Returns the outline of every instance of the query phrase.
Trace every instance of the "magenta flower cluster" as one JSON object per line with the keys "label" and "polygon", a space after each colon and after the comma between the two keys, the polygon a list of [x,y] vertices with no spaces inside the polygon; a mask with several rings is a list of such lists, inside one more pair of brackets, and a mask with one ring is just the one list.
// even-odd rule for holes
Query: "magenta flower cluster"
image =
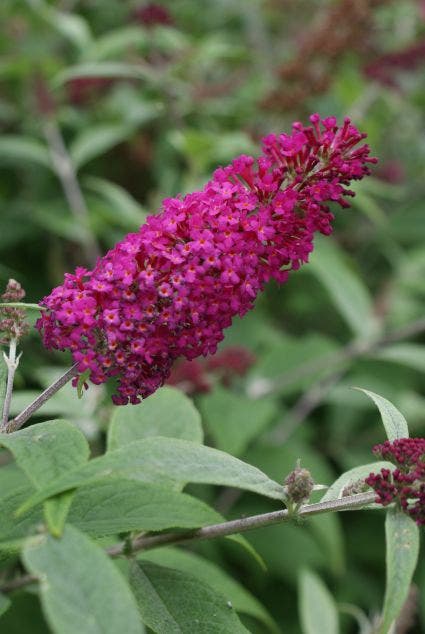
{"label": "magenta flower cluster", "polygon": [[374,453],[378,456],[395,464],[396,468],[392,470],[384,468],[377,474],[371,473],[365,481],[368,485],[374,489],[377,495],[376,502],[385,506],[394,502],[398,503],[403,510],[415,520],[418,525],[425,525],[425,438],[404,438],[392,442],[388,441],[373,448]]}
{"label": "magenta flower cluster", "polygon": [[281,283],[310,256],[315,232],[330,234],[333,217],[327,205],[331,200],[347,208],[345,197],[353,195],[346,185],[370,173],[368,165],[377,161],[370,157],[368,145],[358,145],[364,138],[347,118],[339,128],[334,117],[322,119],[317,114],[311,116],[311,127],[294,122],[292,134],[269,135],[263,139],[263,154],[256,160],[250,156],[239,156],[229,166],[217,169],[202,191],[164,200],[162,211],[149,217],[139,231],[128,235],[101,259],[92,271],[79,268],[41,302],[47,309],[37,323],[46,346],[60,350],[69,349],[81,373],[89,369],[91,381],[99,385],[112,376],[118,379],[117,394],[112,398],[116,404],[136,403],[156,390],[169,375],[173,361],[179,357],[188,359],[214,353],[233,317],[251,309],[257,295],[271,278]]}

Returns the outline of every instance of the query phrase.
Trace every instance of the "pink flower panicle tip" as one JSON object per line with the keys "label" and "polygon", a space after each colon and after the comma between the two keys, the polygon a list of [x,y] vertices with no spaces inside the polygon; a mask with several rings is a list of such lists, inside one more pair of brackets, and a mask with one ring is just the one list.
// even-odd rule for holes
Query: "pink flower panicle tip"
{"label": "pink flower panicle tip", "polygon": [[332,201],[347,208],[346,197],[354,195],[346,186],[370,174],[369,165],[377,160],[369,156],[369,146],[361,143],[365,137],[346,118],[340,127],[333,116],[321,120],[318,114],[310,116],[311,126],[294,123],[292,134],[269,135],[263,139],[263,152],[258,159],[243,154],[226,167],[218,168],[203,189],[185,196],[165,199],[160,214],[150,216],[138,232],[129,234],[100,260],[92,271],[78,267],[74,274],[66,274],[64,283],[53,290],[41,303],[47,308],[37,324],[47,348],[71,351],[80,372],[90,370],[92,383],[101,384],[111,377],[118,378],[117,394],[112,398],[116,404],[137,403],[160,387],[169,375],[173,361],[182,356],[189,360],[202,355],[213,354],[235,315],[242,316],[252,308],[257,295],[271,278],[283,283],[291,271],[308,261],[315,232],[330,235],[333,217],[327,204]]}
{"label": "pink flower panicle tip", "polygon": [[384,506],[396,502],[400,508],[415,520],[418,525],[425,525],[425,438],[403,438],[392,442],[388,441],[373,448],[373,452],[379,457],[393,463],[396,468],[392,470],[383,467],[378,474],[371,473],[364,482],[374,489],[377,495],[376,502]]}

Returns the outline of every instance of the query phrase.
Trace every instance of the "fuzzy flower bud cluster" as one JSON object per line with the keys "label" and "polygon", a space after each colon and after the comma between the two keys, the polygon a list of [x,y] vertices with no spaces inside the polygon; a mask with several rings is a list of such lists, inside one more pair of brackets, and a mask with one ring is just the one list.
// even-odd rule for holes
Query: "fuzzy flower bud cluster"
{"label": "fuzzy flower bud cluster", "polygon": [[284,482],[287,498],[291,503],[300,504],[308,502],[311,494],[314,489],[314,481],[309,470],[301,467],[299,459],[296,468],[285,478]]}
{"label": "fuzzy flower bud cluster", "polygon": [[371,473],[365,481],[368,485],[374,489],[377,495],[376,502],[385,506],[394,502],[398,503],[404,512],[411,516],[418,525],[425,525],[425,438],[403,438],[392,442],[388,441],[373,448],[373,452],[378,456],[395,464],[396,468],[392,470],[383,468],[378,474]]}
{"label": "fuzzy flower bud cluster", "polygon": [[368,165],[377,161],[369,156],[368,145],[357,146],[364,138],[347,118],[339,128],[334,117],[322,118],[312,114],[310,127],[295,122],[292,134],[269,135],[263,139],[263,154],[257,159],[244,155],[237,158],[229,166],[217,169],[203,189],[185,196],[165,199],[160,214],[150,216],[137,233],[129,234],[100,260],[92,271],[79,268],[41,302],[45,310],[38,323],[45,345],[51,349],[70,350],[80,373],[90,370],[90,381],[99,384],[114,376],[118,381],[117,394],[112,398],[116,404],[136,403],[154,392],[168,377],[174,360],[180,357],[190,359],[214,353],[233,317],[242,316],[253,307],[256,296],[272,278],[281,283],[310,257],[315,232],[330,235],[333,217],[326,203],[335,202],[347,208],[345,197],[353,195],[346,185],[370,173]]}
{"label": "fuzzy flower bud cluster", "polygon": [[26,315],[24,309],[17,307],[6,306],[2,307],[1,302],[10,303],[20,303],[25,296],[25,292],[20,283],[13,279],[9,279],[5,292],[0,296],[0,345],[7,345],[13,339],[18,340],[28,332],[29,327],[26,321]]}

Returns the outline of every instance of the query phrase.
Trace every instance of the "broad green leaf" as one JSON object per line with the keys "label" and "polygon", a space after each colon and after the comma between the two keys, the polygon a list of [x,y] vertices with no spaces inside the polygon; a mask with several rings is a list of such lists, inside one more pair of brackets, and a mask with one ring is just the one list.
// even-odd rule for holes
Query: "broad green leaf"
{"label": "broad green leaf", "polygon": [[74,468],[87,462],[89,455],[88,443],[82,433],[72,424],[63,420],[54,420],[45,422],[8,434],[0,435],[0,443],[8,449],[14,455],[16,462],[22,469],[37,488],[47,486]]}
{"label": "broad green leaf", "polygon": [[58,87],[75,78],[96,77],[124,79],[136,79],[153,81],[157,81],[158,79],[154,72],[144,65],[131,64],[109,61],[103,62],[88,62],[69,67],[59,73],[54,79],[54,85]]}
{"label": "broad green leaf", "polygon": [[276,403],[269,398],[254,400],[242,394],[237,394],[218,386],[210,393],[200,398],[200,408],[209,431],[218,448],[238,456],[242,454],[253,439],[270,424],[278,409]]}
{"label": "broad green leaf", "polygon": [[[70,470],[87,462],[89,454],[88,444],[82,433],[74,426],[67,421],[56,420],[43,423],[0,437],[0,442],[12,452],[18,464],[37,488],[39,489],[52,483]],[[45,502],[45,518],[51,532],[56,536],[60,535],[65,523],[72,497],[68,492]]]}
{"label": "broad green leaf", "polygon": [[91,34],[88,24],[84,18],[80,16],[69,12],[65,12],[57,10],[53,7],[51,7],[42,0],[30,0],[29,4],[33,9],[57,31],[63,36],[79,48],[84,50],[91,42]]}
{"label": "broad green leaf", "polygon": [[221,451],[184,440],[156,437],[134,442],[112,451],[91,461],[86,465],[72,471],[30,498],[20,509],[20,513],[58,493],[81,486],[103,477],[119,477],[143,481],[178,485],[180,487],[189,482],[230,486],[251,491],[267,497],[280,500],[284,499],[284,488],[269,478],[258,469]]}
{"label": "broad green leaf", "polygon": [[232,578],[216,564],[190,551],[174,548],[162,548],[139,554],[138,559],[148,561],[193,575],[208,585],[214,590],[224,595],[236,611],[247,614],[263,622],[273,632],[279,631],[274,621],[259,601],[239,583]]}
{"label": "broad green leaf", "polygon": [[351,469],[340,476],[327,490],[321,500],[323,502],[331,500],[339,499],[342,495],[343,490],[348,486],[359,483],[359,481],[363,481],[371,473],[378,473],[383,468],[393,470],[394,466],[393,464],[387,461],[379,461],[359,466]]}
{"label": "broad green leaf", "polygon": [[146,31],[140,27],[136,26],[127,26],[114,30],[110,30],[104,35],[99,36],[91,45],[84,50],[84,59],[87,61],[102,61],[111,58],[119,59],[121,55],[131,48],[136,47],[144,47],[146,43]]}
{"label": "broad green leaf", "polygon": [[304,569],[301,573],[299,579],[299,608],[301,621],[301,625],[303,634],[317,634],[321,633],[332,634],[338,634],[339,630],[337,606],[332,596],[327,588],[318,576],[310,570]]}
{"label": "broad green leaf", "polygon": [[0,594],[0,617],[8,610],[11,605],[11,602],[9,598],[5,595],[1,593]]}
{"label": "broad green leaf", "polygon": [[118,185],[104,179],[93,177],[89,177],[84,180],[85,187],[97,194],[111,207],[120,223],[133,223],[135,227],[139,227],[146,219],[147,213],[144,209],[131,195]]}
{"label": "broad green leaf", "polygon": [[0,502],[0,541],[5,542],[20,539],[28,536],[36,532],[36,528],[38,524],[42,523],[43,516],[40,507],[35,507],[16,519],[15,514],[17,509],[28,497],[34,493],[34,489],[30,486],[24,486],[18,489],[2,495]]}
{"label": "broad green leaf", "polygon": [[8,463],[0,468],[0,500],[14,492],[15,492],[24,488],[31,488],[31,482],[22,470],[13,462]]}
{"label": "broad green leaf", "polygon": [[196,577],[188,573],[161,566],[148,562],[134,561],[131,567],[130,576],[130,582],[139,607],[143,622],[147,625],[157,634],[191,634],[195,632],[201,632],[205,634],[220,634],[247,632],[246,628],[240,622],[232,605],[224,596]]}
{"label": "broad green leaf", "polygon": [[284,334],[277,337],[275,341],[267,345],[267,351],[262,354],[249,373],[247,391],[250,396],[257,397],[267,395],[270,391],[275,393],[290,394],[295,391],[307,389],[311,384],[333,372],[344,363],[339,354],[339,347],[332,339],[317,334],[313,334],[302,337],[295,337]]}
{"label": "broad green leaf", "polygon": [[44,167],[51,168],[50,156],[46,147],[40,142],[34,139],[21,136],[3,135],[0,139],[0,161],[14,162],[19,166],[23,163],[36,163]]}
{"label": "broad green leaf", "polygon": [[407,422],[403,415],[399,411],[392,403],[383,397],[375,393],[362,388],[354,388],[362,392],[363,392],[373,400],[380,412],[387,436],[390,441],[393,441],[397,439],[409,437],[409,432]]}
{"label": "broad green leaf", "polygon": [[379,359],[396,363],[407,366],[425,373],[425,345],[410,343],[401,343],[387,346],[375,353],[373,353],[373,357]]}
{"label": "broad green leaf", "polygon": [[105,479],[89,486],[80,488],[74,497],[68,520],[83,531],[96,535],[105,535],[137,530],[150,531],[157,531],[172,528],[195,528],[224,521],[223,517],[203,502],[191,496],[157,484],[120,479]]}
{"label": "broad green leaf", "polygon": [[398,616],[402,607],[406,600],[417,562],[419,550],[419,528],[412,519],[400,510],[394,509],[387,512],[385,529],[386,535],[386,587],[382,617],[382,623],[379,630],[379,634],[387,634],[394,621]]}
{"label": "broad green leaf", "polygon": [[100,124],[96,126],[91,126],[83,130],[74,140],[70,146],[69,151],[74,164],[78,169],[90,161],[106,152],[110,149],[130,136],[132,132],[132,127],[126,125],[120,124]]}
{"label": "broad green leaf", "polygon": [[115,634],[122,632],[128,634],[142,634],[144,629],[141,623],[134,597],[121,574],[102,549],[72,525],[67,526],[61,538],[57,539],[49,535],[40,536],[29,540],[23,551],[23,561],[28,571],[39,578],[42,607],[49,625],[56,634]]}
{"label": "broad green leaf", "polygon": [[174,388],[166,386],[138,405],[129,405],[115,409],[108,432],[108,451],[148,437],[159,436],[189,440],[199,443],[203,442],[203,433],[201,424],[200,415],[190,399],[180,391]]}
{"label": "broad green leaf", "polygon": [[309,271],[315,274],[328,291],[341,315],[357,337],[365,339],[373,337],[377,332],[377,321],[374,315],[372,301],[367,288],[348,263],[345,255],[341,252],[336,244],[328,239],[321,239],[315,238],[315,249],[309,265]]}

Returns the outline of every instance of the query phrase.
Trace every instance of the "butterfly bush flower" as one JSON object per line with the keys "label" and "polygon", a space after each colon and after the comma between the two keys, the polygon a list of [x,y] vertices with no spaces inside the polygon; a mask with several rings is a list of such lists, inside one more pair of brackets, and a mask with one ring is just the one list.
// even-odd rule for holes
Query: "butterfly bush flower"
{"label": "butterfly bush flower", "polygon": [[425,438],[403,438],[392,442],[388,441],[373,448],[373,452],[380,458],[390,461],[397,467],[393,470],[384,468],[377,474],[371,473],[365,481],[368,485],[374,489],[377,495],[376,502],[385,506],[394,502],[398,503],[404,512],[411,516],[418,525],[425,525]]}
{"label": "butterfly bush flower", "polygon": [[327,205],[331,201],[347,208],[346,197],[354,195],[347,187],[352,179],[357,180],[370,173],[368,165],[377,161],[369,156],[369,146],[360,143],[364,138],[347,118],[339,128],[334,117],[322,118],[312,114],[310,127],[294,122],[292,134],[269,135],[263,139],[263,151],[260,157],[239,156],[229,166],[218,169],[201,191],[164,200],[161,212],[148,218],[138,232],[129,234],[100,260],[92,271],[80,267],[72,274],[66,274],[64,283],[41,301],[46,310],[37,324],[47,348],[70,350],[80,372],[90,371],[91,382],[99,384],[114,376],[118,380],[117,393],[113,398],[116,404],[137,403],[160,387],[169,375],[174,360],[183,357],[190,360],[202,355],[214,354],[234,316],[242,316],[253,307],[256,296],[271,278],[282,284],[291,272],[309,260],[315,232],[330,235],[333,217]]}

